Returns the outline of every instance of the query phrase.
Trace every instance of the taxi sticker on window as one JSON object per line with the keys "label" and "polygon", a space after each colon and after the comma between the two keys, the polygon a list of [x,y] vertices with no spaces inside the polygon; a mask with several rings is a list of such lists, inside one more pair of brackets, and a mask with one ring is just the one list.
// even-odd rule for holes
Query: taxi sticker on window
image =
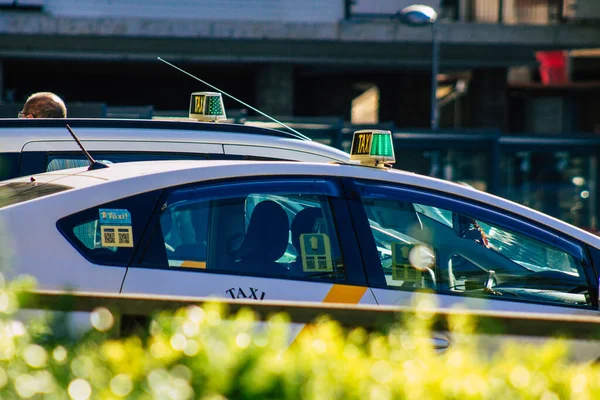
{"label": "taxi sticker on window", "polygon": [[132,222],[130,212],[126,209],[105,209],[101,208],[99,211],[99,221],[101,232],[101,243],[102,247],[133,247]]}
{"label": "taxi sticker on window", "polygon": [[400,280],[406,282],[421,282],[422,273],[419,269],[415,268],[411,263],[409,259],[410,253],[414,246],[410,244],[399,242],[391,243],[392,257],[392,280]]}
{"label": "taxi sticker on window", "polygon": [[101,243],[102,247],[133,247],[132,226],[116,225],[101,225]]}
{"label": "taxi sticker on window", "polygon": [[333,266],[330,248],[330,242],[327,234],[321,233],[312,233],[308,234],[300,234],[300,241],[303,272],[333,272]]}
{"label": "taxi sticker on window", "polygon": [[100,208],[99,211],[99,223],[102,225],[126,225],[131,226],[131,215],[127,209],[104,209]]}

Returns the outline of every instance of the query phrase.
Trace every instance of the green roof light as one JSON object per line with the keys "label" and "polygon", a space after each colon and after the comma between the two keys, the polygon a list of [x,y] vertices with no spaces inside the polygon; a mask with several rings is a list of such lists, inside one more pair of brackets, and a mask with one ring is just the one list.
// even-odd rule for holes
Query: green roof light
{"label": "green roof light", "polygon": [[370,155],[375,156],[394,157],[392,141],[391,134],[373,134]]}
{"label": "green roof light", "polygon": [[211,97],[207,97],[208,102],[206,111],[206,115],[219,115],[223,113],[222,111],[221,104],[221,98],[217,96],[209,96]]}
{"label": "green roof light", "polygon": [[194,92],[191,96],[189,118],[204,122],[217,122],[221,120],[225,120],[226,116],[221,93],[215,92]]}
{"label": "green roof light", "polygon": [[386,168],[395,162],[394,150],[391,132],[382,130],[361,130],[354,132],[350,154],[350,160],[354,161],[358,161],[361,165]]}

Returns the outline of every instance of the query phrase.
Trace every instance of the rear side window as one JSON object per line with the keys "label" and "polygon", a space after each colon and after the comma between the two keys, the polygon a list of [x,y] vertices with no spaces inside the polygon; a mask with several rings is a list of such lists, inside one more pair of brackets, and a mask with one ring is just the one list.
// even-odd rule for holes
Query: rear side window
{"label": "rear side window", "polygon": [[199,271],[322,281],[347,281],[346,267],[342,259],[337,232],[329,202],[337,187],[325,180],[313,179],[295,179],[287,181],[248,182],[235,187],[236,183],[210,188],[184,188],[172,191],[160,208],[160,229],[155,230],[149,251],[142,262],[144,266],[174,269],[192,269]]}
{"label": "rear side window", "polygon": [[[272,161],[285,160],[281,158],[246,155],[216,154],[190,154],[174,153],[126,152],[93,152],[92,150],[91,154],[95,159],[106,164],[128,162],[145,161],[184,160],[197,160],[216,159],[239,160]],[[83,154],[78,153],[51,153],[46,156],[45,172],[50,172],[60,170],[83,167],[89,166],[89,162]]]}
{"label": "rear side window", "polygon": [[40,183],[33,181],[35,182],[13,182],[0,185],[0,208],[43,197],[71,189],[70,186],[47,183]]}
{"label": "rear side window", "polygon": [[138,245],[161,191],[155,191],[137,195],[107,203],[81,211],[59,220],[57,224],[59,230],[68,240],[85,258],[94,263],[108,265],[127,266]]}
{"label": "rear side window", "polygon": [[[194,154],[162,153],[151,153],[137,152],[133,153],[119,152],[112,153],[108,152],[91,152],[91,155],[97,160],[106,163],[114,163],[142,161],[177,160],[203,160],[209,158],[204,154]],[[89,166],[89,162],[83,153],[63,153],[61,154],[48,154],[46,171],[49,172],[59,170]]]}

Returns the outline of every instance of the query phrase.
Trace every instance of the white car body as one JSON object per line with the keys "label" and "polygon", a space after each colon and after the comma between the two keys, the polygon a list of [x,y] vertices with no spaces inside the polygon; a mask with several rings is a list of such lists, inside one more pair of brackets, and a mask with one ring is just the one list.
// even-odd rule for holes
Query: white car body
{"label": "white car body", "polygon": [[52,159],[78,161],[82,167],[86,163],[83,154],[65,126],[69,124],[86,149],[97,158],[114,162],[171,159],[256,159],[322,162],[346,162],[350,159],[347,153],[330,146],[271,129],[234,124],[197,122],[190,120],[130,120],[108,119],[5,119],[0,122],[0,139],[2,143],[0,157],[3,167],[0,171],[0,181],[33,173],[39,173],[52,170]]}
{"label": "white car body", "polygon": [[[362,222],[354,219],[360,212],[360,202],[348,192],[341,196],[349,205],[353,223],[342,219],[343,226],[336,225],[338,240],[328,231],[332,249],[339,241],[347,280],[328,279],[319,281],[301,277],[269,276],[254,273],[211,271],[210,261],[173,264],[171,259],[162,267],[149,267],[142,264],[154,241],[150,222],[138,246],[147,246],[142,255],[136,254],[127,265],[113,265],[91,261],[65,232],[61,221],[85,213],[97,216],[99,209],[116,200],[165,189],[171,196],[188,189],[235,191],[237,181],[252,186],[254,181],[281,187],[298,181],[300,186],[308,181],[347,182],[363,182],[364,188],[375,187],[421,197],[442,204],[456,204],[490,218],[476,221],[490,224],[486,239],[493,243],[501,227],[513,223],[508,232],[517,232],[531,239],[534,247],[539,245],[557,260],[569,259],[575,270],[546,272],[546,265],[527,267],[528,274],[540,273],[540,282],[548,278],[551,288],[528,287],[527,279],[517,280],[518,286],[502,286],[501,278],[497,286],[483,292],[466,287],[480,284],[479,278],[463,281],[463,290],[458,290],[458,275],[448,279],[455,285],[423,296],[433,296],[440,307],[450,307],[462,304],[474,309],[598,315],[597,287],[600,249],[600,238],[556,219],[504,199],[454,183],[400,171],[349,165],[313,163],[230,161],[166,161],[115,164],[108,168],[91,171],[81,168],[35,175],[1,182],[0,187],[12,184],[42,188],[45,184],[65,186],[69,189],[2,207],[0,213],[5,246],[12,250],[11,268],[14,274],[33,275],[41,289],[62,289],[66,287],[80,291],[198,296],[369,304],[410,304],[424,277],[414,281],[407,290],[393,272],[384,278],[393,285],[373,284],[372,278],[381,272],[388,253],[370,247],[369,233],[360,230],[361,226],[381,230],[371,219]],[[452,230],[457,231],[459,212],[453,213],[454,225],[444,237],[430,233],[416,235],[421,242],[430,237],[439,264],[434,267],[436,290],[441,286],[446,267],[454,275],[455,255],[444,255],[448,246],[470,262],[500,269],[505,264],[517,269],[523,266],[505,254],[498,244],[484,246],[467,237],[450,238]],[[162,205],[157,201],[150,221],[162,221],[162,212],[176,203],[165,201]],[[561,278],[586,286],[563,289],[553,287]],[[444,226],[421,215],[421,228],[425,227]],[[129,207],[128,212],[134,216],[133,229],[137,229],[135,219],[136,209]],[[380,265],[370,258],[379,251]],[[526,249],[515,243],[517,256]],[[600,352],[590,353],[588,348],[586,356],[597,358]],[[347,254],[359,254],[351,263]],[[343,248],[349,244],[357,244],[358,249]],[[379,199],[375,196],[363,204]],[[309,257],[302,249],[302,258]],[[385,246],[375,239],[378,247]]]}

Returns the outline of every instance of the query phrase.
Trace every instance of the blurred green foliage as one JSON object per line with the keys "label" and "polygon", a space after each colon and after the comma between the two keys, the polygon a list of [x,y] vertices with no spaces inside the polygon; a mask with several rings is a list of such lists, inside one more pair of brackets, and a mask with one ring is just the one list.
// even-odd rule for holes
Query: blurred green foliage
{"label": "blurred green foliage", "polygon": [[303,329],[290,345],[290,320],[284,315],[274,315],[266,324],[258,324],[252,311],[244,310],[233,316],[217,304],[202,307],[192,306],[173,313],[159,313],[152,321],[148,330],[137,336],[118,338],[114,335],[115,319],[107,309],[97,309],[91,316],[91,323],[96,328],[75,342],[55,335],[52,326],[43,323],[25,324],[17,319],[18,306],[15,291],[29,287],[29,283],[6,284],[0,279],[0,398],[51,399],[198,399],[211,400],[234,399],[528,399],[600,399],[600,369],[594,365],[570,363],[566,343],[558,340],[535,346],[517,345],[506,347],[492,355],[482,353],[473,338],[473,321],[458,318],[452,321],[453,345],[445,352],[437,352],[431,345],[430,315],[423,311],[382,333],[369,333],[362,329],[345,330],[338,324],[325,318]]}

